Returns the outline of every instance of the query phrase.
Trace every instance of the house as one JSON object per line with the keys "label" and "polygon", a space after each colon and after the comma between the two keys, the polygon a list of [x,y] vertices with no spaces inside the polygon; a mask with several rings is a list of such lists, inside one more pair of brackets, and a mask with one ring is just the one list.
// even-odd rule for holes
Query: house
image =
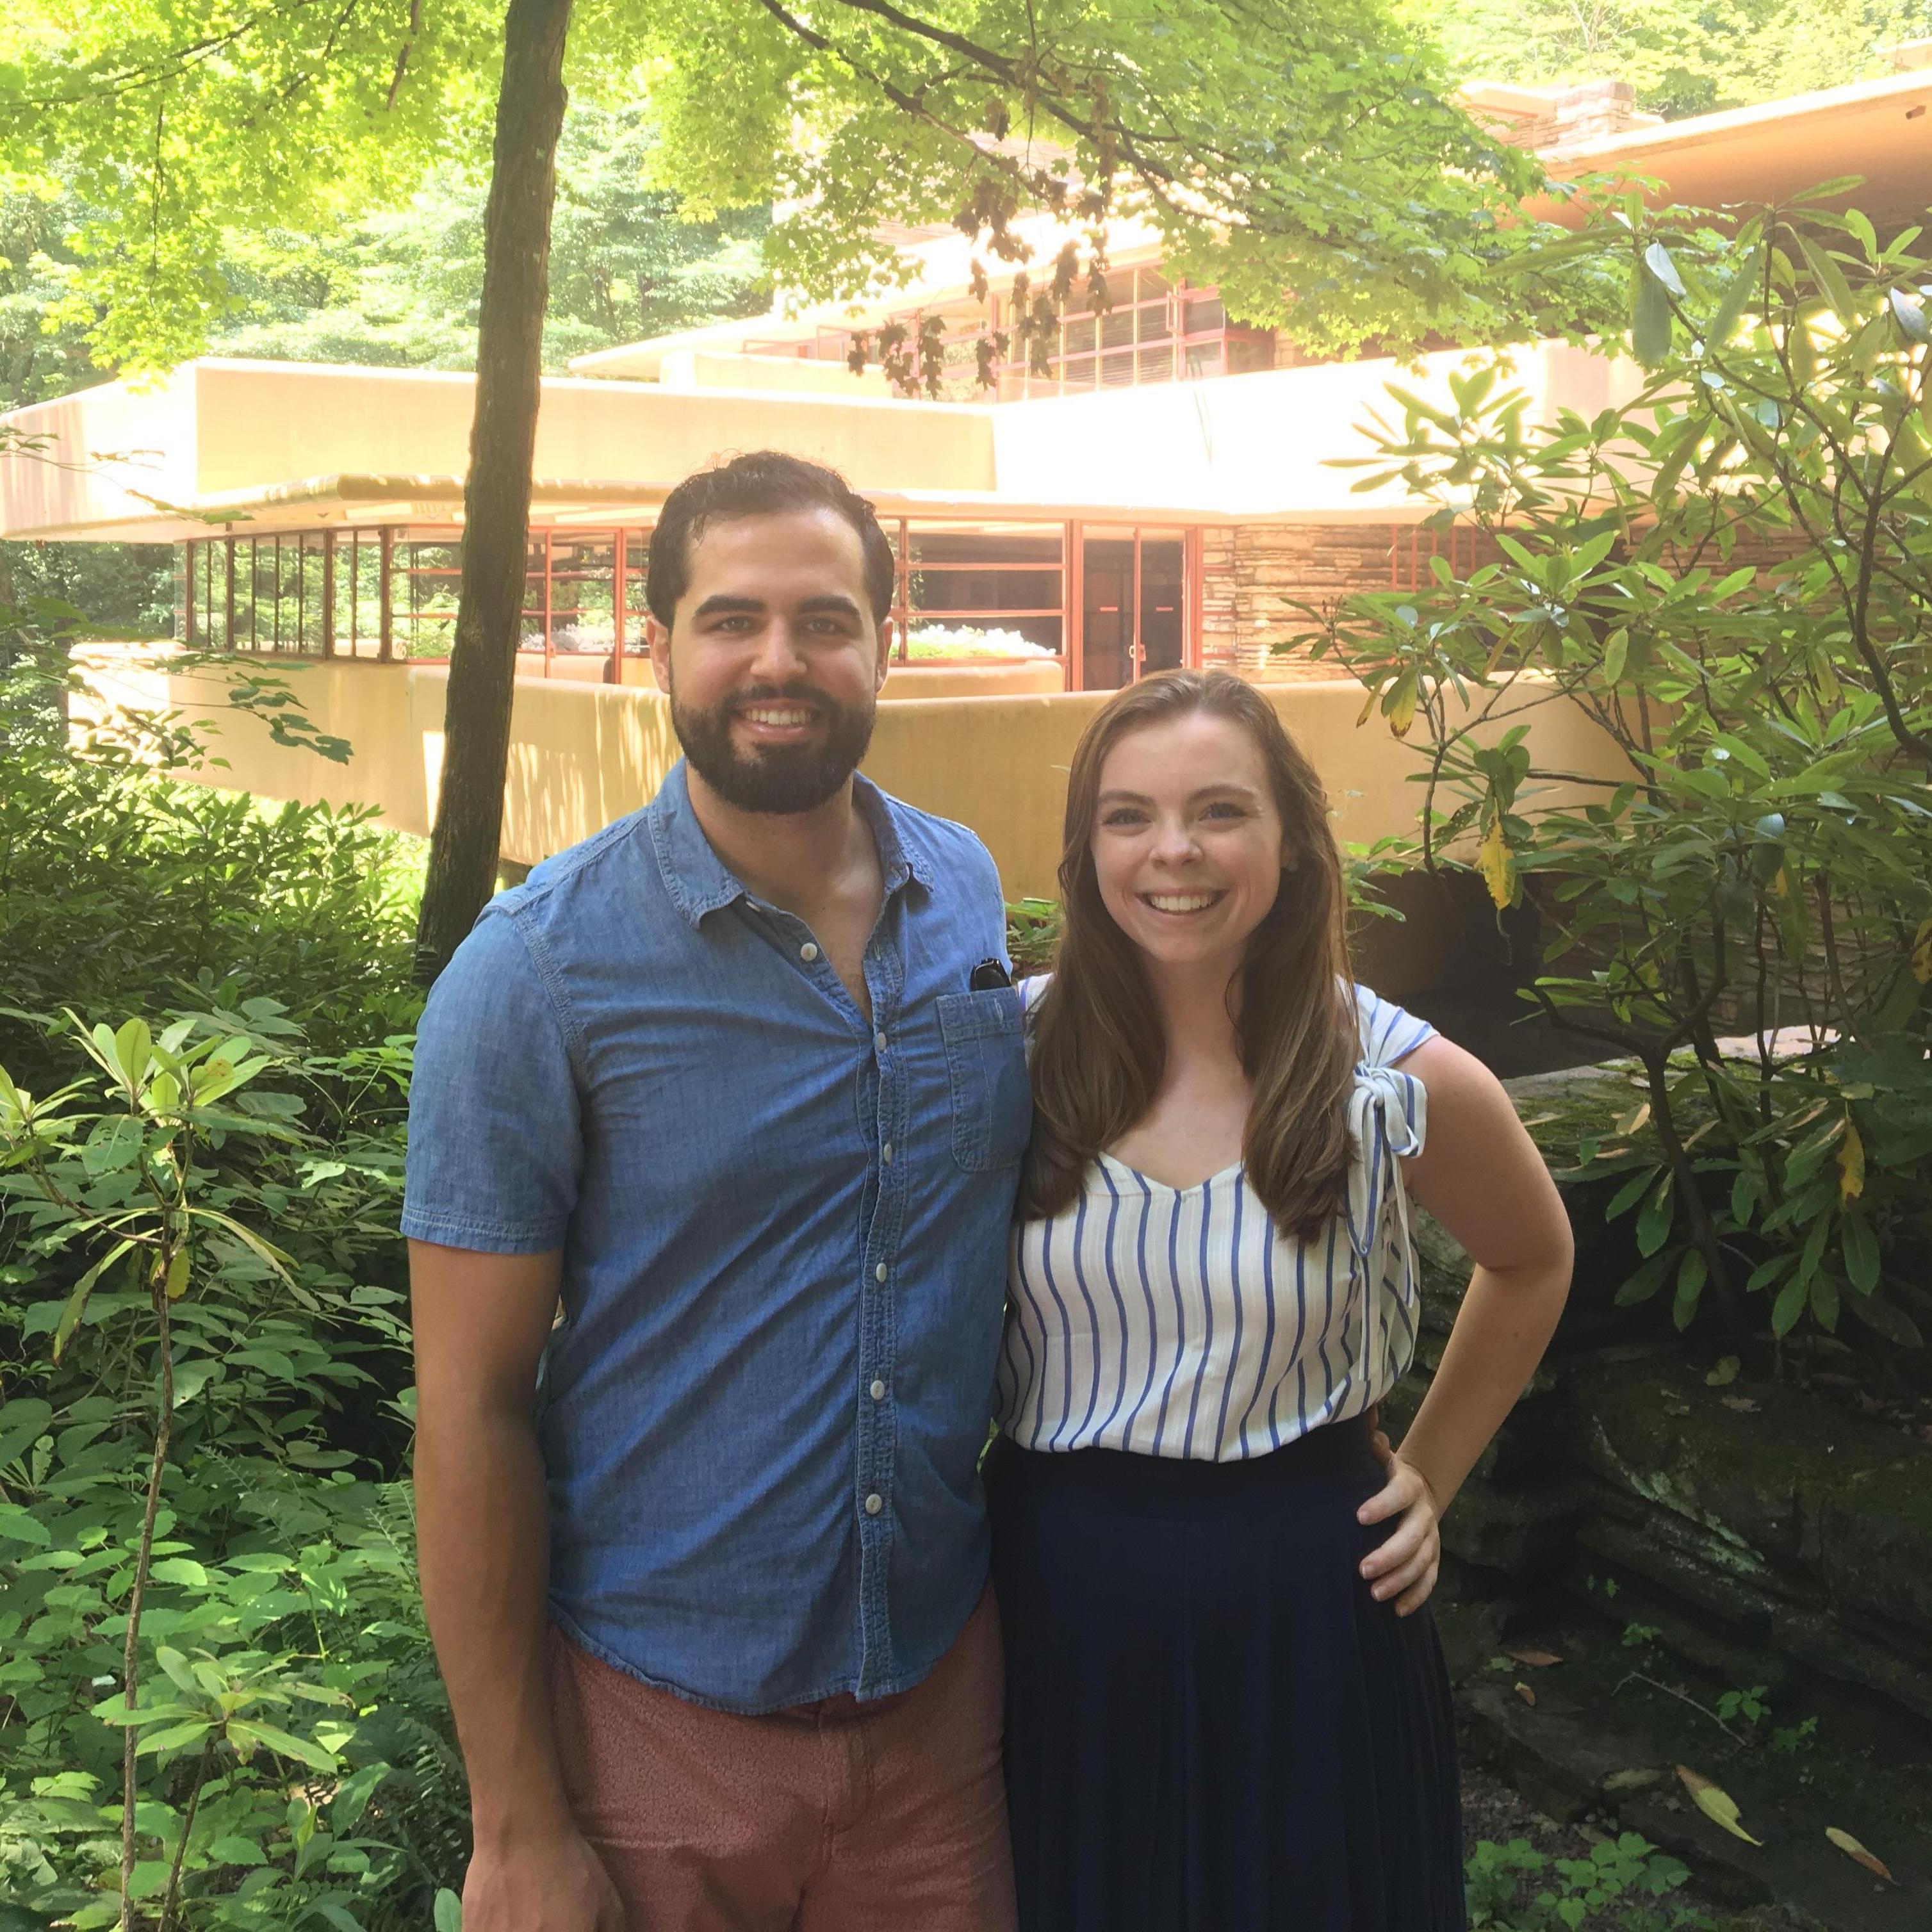
{"label": "house", "polygon": [[[937,399],[893,394],[878,368],[848,368],[855,336],[934,322],[970,368],[970,339],[1002,320],[971,296],[967,243],[953,232],[904,235],[907,284],[871,302],[719,323],[586,356],[543,386],[505,850],[530,860],[583,836],[653,790],[674,746],[648,687],[642,632],[644,554],[656,507],[680,477],[724,452],[776,446],[831,464],[874,501],[898,549],[895,663],[884,706],[870,770],[914,800],[980,829],[1018,892],[1052,890],[1065,759],[1095,695],[1170,665],[1224,665],[1269,682],[1323,771],[1344,837],[1372,840],[1413,820],[1400,747],[1352,729],[1360,694],[1275,649],[1347,593],[1420,584],[1444,542],[1469,562],[1474,530],[1424,531],[1428,508],[1395,483],[1362,493],[1334,460],[1362,449],[1358,430],[1393,379],[1442,398],[1464,352],[1446,349],[1402,371],[1387,361],[1310,364],[1284,334],[1246,326],[1207,288],[1169,274],[1153,233],[1120,222],[1111,236],[1110,307],[1068,306],[1040,368],[997,363],[989,388],[953,381]],[[8,417],[34,452],[0,458],[0,536],[179,544],[177,639],[197,649],[283,662],[320,724],[359,747],[350,780],[284,748],[229,738],[222,782],[266,793],[378,802],[401,829],[428,830],[440,771],[443,668],[453,626],[473,382],[464,374],[202,358],[151,387],[113,382]],[[1606,173],[1660,198],[1709,206],[1801,192],[1826,178],[1863,176],[1858,202],[1887,225],[1932,202],[1932,76],[1922,44],[1885,79],[1666,125],[1634,111],[1627,86],[1470,88],[1469,105],[1538,152],[1557,179]],[[1598,410],[1632,393],[1632,366],[1563,343],[1529,342],[1509,352],[1532,420]],[[1582,773],[1595,757],[1586,734],[1549,761]],[[1574,221],[1576,210],[1555,194],[1536,212]]]}

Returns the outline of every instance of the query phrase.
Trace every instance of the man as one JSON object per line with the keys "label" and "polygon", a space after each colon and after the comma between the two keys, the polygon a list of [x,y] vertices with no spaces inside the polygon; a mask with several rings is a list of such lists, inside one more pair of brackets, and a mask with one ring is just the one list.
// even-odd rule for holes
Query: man
{"label": "man", "polygon": [[412,1100],[408,1195],[419,1398],[416,1474],[424,1593],[471,1780],[475,1849],[464,1893],[466,1932],[1010,1932],[1012,1907],[999,1757],[1000,1674],[978,1478],[1000,1321],[1006,1232],[1030,1108],[996,872],[978,841],[856,778],[887,664],[894,558],[869,506],[816,465],[762,453],[687,478],[663,506],[646,583],[652,661],[686,755],[652,805],[544,865],[488,909],[437,984],[423,1020]]}

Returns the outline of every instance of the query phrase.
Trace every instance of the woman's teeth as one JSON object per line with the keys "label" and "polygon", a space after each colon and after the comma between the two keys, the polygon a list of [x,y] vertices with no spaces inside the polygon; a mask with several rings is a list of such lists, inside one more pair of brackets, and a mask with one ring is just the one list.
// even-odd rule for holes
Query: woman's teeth
{"label": "woman's teeth", "polygon": [[1204,910],[1214,904],[1221,895],[1218,892],[1150,894],[1144,896],[1144,902],[1156,910],[1170,914],[1186,914]]}

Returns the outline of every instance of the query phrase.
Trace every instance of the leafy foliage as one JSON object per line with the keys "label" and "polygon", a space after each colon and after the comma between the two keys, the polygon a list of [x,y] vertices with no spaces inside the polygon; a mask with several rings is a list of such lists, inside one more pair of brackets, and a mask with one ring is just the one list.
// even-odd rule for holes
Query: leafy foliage
{"label": "leafy foliage", "polygon": [[1594,1844],[1588,1858],[1552,1858],[1520,1838],[1502,1844],[1486,1840],[1475,1846],[1466,1864],[1466,1886],[1472,1927],[1492,1932],[1578,1932],[1585,1927],[1616,1928],[1616,1932],[1697,1932],[1711,1924],[1708,1918],[1671,1898],[1690,1876],[1688,1868],[1634,1832]]}
{"label": "leafy foliage", "polygon": [[[46,600],[12,615],[14,656],[0,676],[0,737],[8,773],[0,799],[0,952],[8,962],[0,1051],[28,1078],[44,1071],[44,1036],[21,1016],[51,1016],[62,1004],[208,1005],[276,988],[320,1047],[333,1050],[409,1028],[417,1005],[407,970],[409,861],[367,811],[273,804],[172,779],[168,771],[190,760],[196,742],[166,714],[103,713],[94,688],[67,661],[80,614]],[[348,748],[309,731],[284,681],[250,673],[230,685],[234,707],[267,719],[286,741],[340,756]],[[68,742],[69,718],[96,718],[87,756],[74,756]]]}
{"label": "leafy foliage", "polygon": [[[1328,0],[1319,10],[1256,9],[1232,0],[949,0],[915,14],[839,0],[810,16],[760,0],[686,0],[644,10],[579,0],[569,72],[577,98],[631,109],[643,84],[664,138],[650,154],[654,181],[694,216],[783,203],[764,252],[778,280],[814,297],[854,295],[904,274],[881,224],[952,225],[971,241],[984,275],[1010,274],[1022,332],[1046,327],[1079,274],[1105,306],[1104,216],[1137,215],[1160,234],[1176,270],[1220,285],[1237,316],[1288,326],[1311,350],[1508,336],[1528,319],[1579,328],[1598,318],[1600,292],[1534,273],[1542,230],[1498,220],[1535,178],[1530,158],[1488,137],[1442,95],[1445,75],[1424,40],[1376,0]],[[88,212],[69,238],[65,313],[86,324],[97,362],[163,368],[199,350],[233,310],[235,238],[341,234],[370,207],[400,207],[435,166],[441,184],[480,175],[500,52],[500,13],[474,0],[427,11],[388,0],[328,14],[297,4],[205,10],[191,28],[156,0],[82,16],[32,0],[0,28],[0,119],[15,177],[35,192],[70,191]],[[620,276],[668,241],[668,230],[610,240],[574,263],[566,194],[556,290],[566,317],[614,322]],[[362,286],[356,311],[409,351],[454,352],[444,323],[465,308],[404,290],[393,310]],[[1020,212],[1036,206],[1063,215],[1087,240],[1034,250]],[[254,244],[267,281],[281,274],[266,243]],[[418,206],[404,224],[434,224],[440,210]],[[632,157],[613,152],[614,183]]]}
{"label": "leafy foliage", "polygon": [[80,694],[57,668],[61,613],[46,609],[0,700],[10,780],[1,821],[0,949],[34,973],[36,997],[123,981],[152,1018],[9,1014],[0,1075],[0,1892],[20,1923],[95,1926],[127,1922],[182,1927],[419,1927],[467,1853],[464,1784],[415,1587],[410,1499],[400,1484],[411,1402],[398,1208],[413,996],[406,986],[406,915],[382,839],[358,817],[257,812],[154,774],[189,747],[170,719],[117,717],[75,751],[62,707]]}
{"label": "leafy foliage", "polygon": [[[470,369],[475,366],[477,308],[482,282],[485,180],[472,167],[439,162],[401,209],[366,214],[345,238],[280,233],[236,236],[230,260],[236,312],[209,344],[215,353],[292,359]],[[603,110],[592,104],[576,105],[566,119],[560,152],[544,352],[546,368],[560,370],[572,356],[727,316],[764,311],[770,298],[758,245],[769,218],[762,208],[698,221],[683,218],[675,196],[644,184],[656,135],[643,109]]]}
{"label": "leafy foliage", "polygon": [[1480,0],[1448,8],[1427,0],[1415,10],[1436,33],[1453,71],[1470,78],[1536,83],[1616,77],[1633,83],[1640,106],[1674,118],[1836,86],[1890,70],[1878,50],[1925,32],[1924,10],[1910,0],[1864,0],[1850,8],[1822,4],[1820,0],[1736,0],[1689,12],[1664,0],[1592,0],[1575,5],[1546,0]]}
{"label": "leafy foliage", "polygon": [[[1643,1070],[1644,1103],[1579,1150],[1586,1171],[1622,1178],[1609,1211],[1634,1214],[1644,1264],[1623,1292],[1636,1300],[1670,1287],[1680,1327],[1712,1288],[1736,1324],[1744,1294],[1766,1294],[1771,1330],[1781,1336],[1807,1313],[1830,1330],[1847,1306],[1888,1342],[1916,1343],[1932,1172],[1932,794],[1931,449],[1924,424],[1932,344],[1920,291],[1932,271],[1913,229],[1882,246],[1864,217],[1804,206],[1765,212],[1725,236],[1648,228],[1640,208],[1628,211],[1637,355],[1625,404],[1540,429],[1493,364],[1458,378],[1448,410],[1396,390],[1400,422],[1377,426],[1372,478],[1398,476],[1441,506],[1436,526],[1474,525],[1475,561],[1460,569],[1438,555],[1426,590],[1359,599],[1314,639],[1364,680],[1375,710],[1423,754],[1421,864],[1474,866],[1500,906],[1532,895],[1550,936],[1534,997],[1553,1014],[1630,1055]],[[1621,769],[1602,782],[1534,760],[1527,720],[1580,706]]]}

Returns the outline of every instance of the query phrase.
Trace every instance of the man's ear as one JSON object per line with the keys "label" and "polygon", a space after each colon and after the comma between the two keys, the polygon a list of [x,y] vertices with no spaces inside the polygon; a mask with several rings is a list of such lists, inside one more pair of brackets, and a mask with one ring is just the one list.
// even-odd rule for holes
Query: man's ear
{"label": "man's ear", "polygon": [[889,616],[878,625],[878,658],[875,669],[875,694],[883,689],[889,673],[894,644],[894,620]]}
{"label": "man's ear", "polygon": [[670,631],[654,616],[647,616],[645,620],[645,634],[656,682],[661,691],[668,694],[671,688],[670,660]]}

